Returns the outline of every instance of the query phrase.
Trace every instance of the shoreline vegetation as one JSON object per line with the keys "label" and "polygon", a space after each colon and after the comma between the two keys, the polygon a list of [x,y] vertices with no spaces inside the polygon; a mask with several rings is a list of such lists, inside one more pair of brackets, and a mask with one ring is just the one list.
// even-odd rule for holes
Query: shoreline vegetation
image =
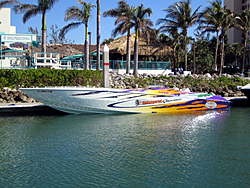
{"label": "shoreline vegetation", "polygon": [[[36,87],[59,86],[75,86],[98,87],[102,87],[102,71],[84,70],[66,70],[44,69],[31,69],[27,70],[9,69],[2,69],[0,72],[0,103],[35,103],[35,100],[21,92],[18,88],[23,87]],[[158,86],[163,86],[171,88],[177,88],[181,89],[188,88],[193,92],[199,92],[210,93],[222,96],[223,97],[239,97],[244,95],[241,91],[237,89],[237,86],[243,86],[250,83],[250,80],[241,78],[240,75],[232,75],[224,74],[220,76],[216,74],[212,75],[208,73],[203,75],[198,75],[194,74],[190,75],[177,74],[175,75],[171,73],[167,75],[142,74],[135,78],[132,74],[126,74],[122,75],[115,72],[110,72],[110,76],[109,80],[111,88],[130,89],[143,88],[155,85]]]}

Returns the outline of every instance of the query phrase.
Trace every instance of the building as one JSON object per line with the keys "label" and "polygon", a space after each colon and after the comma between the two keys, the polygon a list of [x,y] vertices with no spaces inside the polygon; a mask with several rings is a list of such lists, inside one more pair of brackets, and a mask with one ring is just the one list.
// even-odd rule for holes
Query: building
{"label": "building", "polygon": [[[239,13],[243,11],[248,9],[250,6],[250,0],[224,0],[224,4],[226,7],[227,8],[234,12]],[[230,44],[237,43],[243,43],[243,32],[238,29],[234,27],[233,27],[227,30],[228,39],[228,43]]]}
{"label": "building", "polygon": [[16,31],[16,26],[11,26],[11,9],[9,8],[1,8],[0,11],[0,46],[1,44],[0,50],[1,54],[0,55],[1,60],[0,64],[0,68],[9,68],[17,65],[23,67],[29,66],[28,65],[26,55],[28,55],[24,52],[28,52],[23,48],[27,48],[28,44],[33,43],[31,42],[36,41],[36,35],[32,34],[17,34]]}
{"label": "building", "polygon": [[16,34],[16,28],[15,26],[11,26],[11,19],[10,17],[11,13],[11,9],[9,8],[2,8],[0,11],[0,34]]}

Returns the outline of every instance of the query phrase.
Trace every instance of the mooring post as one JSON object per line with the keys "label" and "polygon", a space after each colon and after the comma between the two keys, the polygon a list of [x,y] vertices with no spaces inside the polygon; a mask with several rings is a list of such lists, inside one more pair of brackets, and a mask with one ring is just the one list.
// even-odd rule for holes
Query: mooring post
{"label": "mooring post", "polygon": [[103,48],[103,87],[105,88],[109,88],[109,49],[107,45],[105,44]]}

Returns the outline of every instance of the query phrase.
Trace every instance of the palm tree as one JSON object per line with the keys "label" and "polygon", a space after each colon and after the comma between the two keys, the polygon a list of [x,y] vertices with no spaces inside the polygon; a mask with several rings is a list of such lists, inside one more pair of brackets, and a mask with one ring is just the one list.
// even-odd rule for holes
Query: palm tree
{"label": "palm tree", "polygon": [[181,47],[181,41],[183,37],[179,34],[177,28],[176,30],[172,30],[169,32],[169,36],[164,35],[166,34],[161,34],[160,37],[160,42],[164,44],[164,43],[172,48],[172,57],[173,63],[172,67],[175,73],[176,71],[176,67],[177,69],[179,68],[178,63],[178,57],[179,51]]}
{"label": "palm tree", "polygon": [[70,30],[76,28],[83,24],[85,25],[85,52],[84,50],[85,58],[85,69],[88,70],[89,68],[89,51],[88,32],[88,24],[89,20],[91,17],[91,10],[96,6],[90,3],[87,3],[81,0],[77,0],[77,1],[81,6],[80,8],[76,6],[72,6],[68,8],[65,12],[65,21],[74,20],[78,21],[70,23],[62,28],[60,34],[58,35],[63,36]]}
{"label": "palm tree", "polygon": [[201,6],[199,6],[192,14],[192,11],[191,7],[190,0],[183,0],[172,5],[165,9],[163,10],[168,14],[164,17],[166,18],[161,18],[157,20],[157,25],[162,24],[163,22],[163,24],[160,29],[168,32],[172,30],[181,29],[182,31],[181,35],[182,34],[184,38],[184,45],[185,65],[185,69],[187,72],[187,29],[197,23],[199,19],[198,12]]}
{"label": "palm tree", "polygon": [[46,53],[46,38],[47,40],[46,33],[46,14],[48,10],[52,9],[53,5],[60,0],[38,0],[38,5],[30,4],[22,4],[15,6],[15,9],[16,13],[24,13],[23,18],[23,23],[26,23],[30,18],[35,16],[38,14],[42,14],[42,52]]}
{"label": "palm tree", "polygon": [[232,49],[235,59],[235,65],[237,68],[238,64],[238,61],[240,58],[241,60],[244,53],[244,45],[241,43],[235,43],[233,44],[232,45]]}
{"label": "palm tree", "polygon": [[118,26],[113,30],[112,35],[113,36],[115,37],[118,34],[123,34],[127,32],[127,55],[126,60],[127,64],[126,73],[129,74],[130,72],[130,60],[131,52],[130,41],[131,29],[133,26],[133,24],[132,19],[135,13],[135,7],[131,7],[126,3],[127,2],[123,0],[118,2],[118,8],[107,10],[109,11],[104,12],[103,16],[106,17],[108,16],[115,17],[117,18],[114,24]]}
{"label": "palm tree", "polygon": [[100,34],[101,36],[100,32],[101,22],[101,17],[100,4],[100,0],[97,0],[97,64],[96,69],[98,70],[102,69],[100,67]]}
{"label": "palm tree", "polygon": [[104,39],[101,45],[103,45],[107,44],[107,45],[111,43],[111,42],[115,40],[115,39],[111,37],[108,39]]}
{"label": "palm tree", "polygon": [[11,6],[20,4],[20,2],[15,0],[2,0],[0,3],[0,9],[7,6]]}
{"label": "palm tree", "polygon": [[210,1],[208,2],[212,5],[208,7],[201,13],[202,19],[200,19],[200,24],[202,24],[198,27],[201,29],[204,29],[204,32],[216,32],[216,37],[217,35],[216,41],[216,45],[214,61],[214,67],[217,67],[217,61],[219,42],[219,36],[224,20],[224,8],[222,5],[222,4],[221,0],[216,0],[212,2]]}
{"label": "palm tree", "polygon": [[147,19],[148,15],[150,17],[152,14],[152,9],[150,8],[144,8],[143,5],[143,3],[136,8],[136,10],[135,14],[133,18],[134,26],[136,34],[135,36],[134,51],[134,70],[133,75],[137,77],[138,73],[138,43],[139,33],[144,30],[148,27],[153,26],[153,22],[149,19]]}
{"label": "palm tree", "polygon": [[243,57],[242,70],[242,74],[244,71],[244,66],[246,63],[246,51],[247,47],[248,33],[250,26],[250,11],[248,10],[244,11],[240,12],[242,13],[236,15],[235,19],[236,23],[235,26],[241,30],[243,32],[244,36],[244,50]]}
{"label": "palm tree", "polygon": [[232,26],[234,19],[234,13],[229,10],[230,9],[225,9],[224,12],[224,17],[222,25],[221,33],[222,37],[222,42],[221,49],[222,47],[221,54],[221,61],[220,70],[220,74],[222,74],[222,70],[224,65],[224,56],[225,52],[224,54],[225,37],[227,29]]}

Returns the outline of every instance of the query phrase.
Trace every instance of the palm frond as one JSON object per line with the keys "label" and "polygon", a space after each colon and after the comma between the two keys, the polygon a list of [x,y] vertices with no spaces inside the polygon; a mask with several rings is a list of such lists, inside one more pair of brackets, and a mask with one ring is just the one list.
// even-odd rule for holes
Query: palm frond
{"label": "palm frond", "polygon": [[24,13],[33,9],[38,9],[39,7],[39,6],[31,4],[22,4],[18,5],[14,7],[15,13]]}
{"label": "palm frond", "polygon": [[6,7],[9,6],[13,6],[18,5],[21,3],[19,1],[11,0],[2,0],[0,3],[0,8]]}
{"label": "palm frond", "polygon": [[60,37],[64,37],[68,32],[69,30],[74,29],[78,27],[82,24],[84,23],[82,22],[75,22],[71,23],[63,27],[60,31],[59,35]]}
{"label": "palm frond", "polygon": [[38,8],[36,9],[32,9],[26,12],[23,16],[23,23],[26,23],[31,17],[35,17],[37,14],[41,14],[42,12],[42,10]]}
{"label": "palm frond", "polygon": [[67,21],[72,20],[83,21],[84,14],[82,10],[81,10],[76,6],[71,6],[73,7],[68,7],[70,8],[66,9],[65,14],[65,19],[63,20]]}

